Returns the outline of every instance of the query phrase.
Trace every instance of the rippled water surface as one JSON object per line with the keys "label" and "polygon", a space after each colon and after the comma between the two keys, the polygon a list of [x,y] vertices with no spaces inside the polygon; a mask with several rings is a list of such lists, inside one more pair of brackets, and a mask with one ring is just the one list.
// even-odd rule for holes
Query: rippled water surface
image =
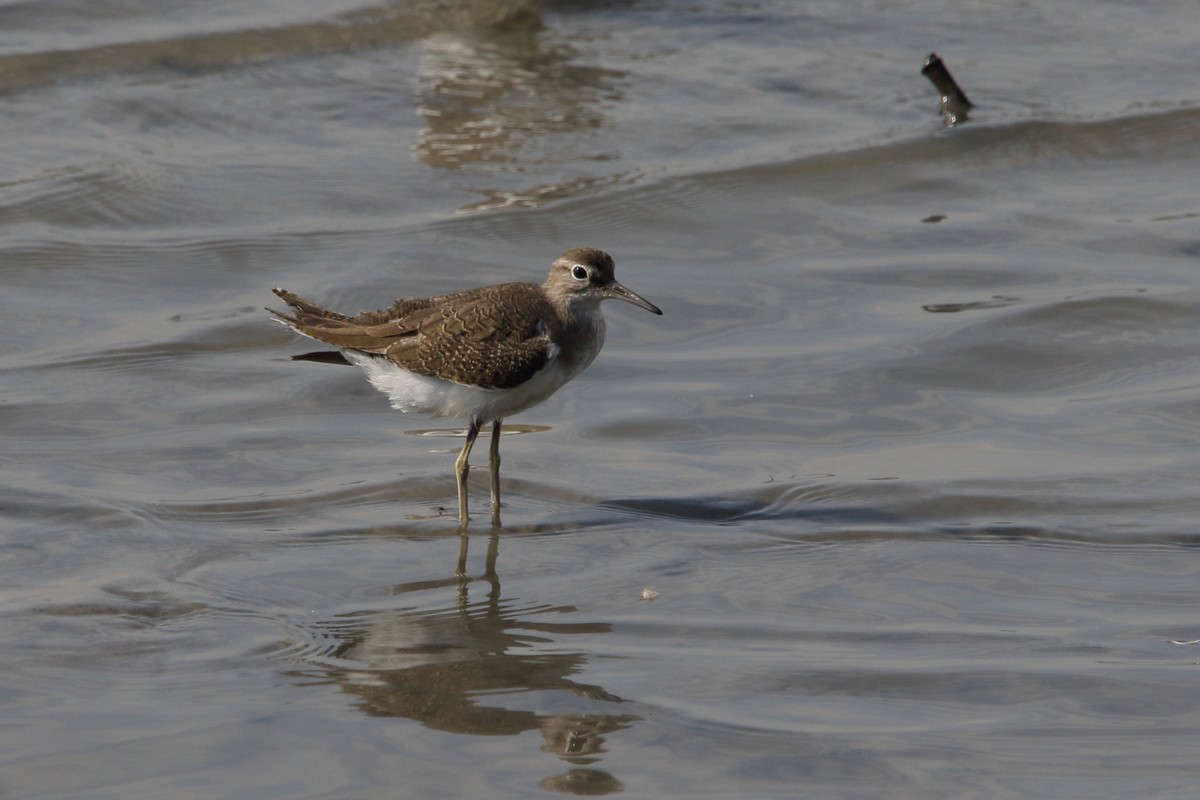
{"label": "rippled water surface", "polygon": [[[163,3],[35,1],[0,6],[0,633],[0,795],[59,798],[486,798],[616,794],[641,798],[1194,798],[1200,733],[1200,312],[1200,144],[1194,9],[1169,3],[935,3],[653,2]],[[399,414],[353,370],[288,360],[306,347],[262,311],[279,285],[346,312],[495,281],[540,279],[556,254],[578,244],[612,252],[622,281],[663,308],[663,318],[610,302],[608,344],[593,366],[542,406],[516,417],[504,441],[503,524],[486,523],[487,471],[472,474],[473,523],[456,526],[451,423]],[[936,49],[977,106],[968,123],[945,130],[921,63]]]}

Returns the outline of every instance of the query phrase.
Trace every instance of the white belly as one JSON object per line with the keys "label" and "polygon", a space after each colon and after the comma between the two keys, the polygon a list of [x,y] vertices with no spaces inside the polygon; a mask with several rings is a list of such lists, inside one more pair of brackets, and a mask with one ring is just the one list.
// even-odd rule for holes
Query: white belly
{"label": "white belly", "polygon": [[565,370],[560,359],[552,359],[548,365],[523,384],[510,389],[491,389],[459,384],[410,372],[383,358],[371,356],[347,349],[344,354],[348,360],[362,369],[373,386],[388,396],[393,407],[403,412],[416,411],[439,417],[473,419],[488,422],[509,416],[544,401],[580,370]]}

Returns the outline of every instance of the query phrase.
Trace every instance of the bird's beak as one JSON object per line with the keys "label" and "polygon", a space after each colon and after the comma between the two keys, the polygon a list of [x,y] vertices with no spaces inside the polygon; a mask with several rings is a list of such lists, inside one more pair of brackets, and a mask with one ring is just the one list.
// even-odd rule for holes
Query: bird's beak
{"label": "bird's beak", "polygon": [[662,315],[663,312],[656,306],[619,283],[614,281],[607,289],[606,296],[611,298],[623,300],[657,315]]}

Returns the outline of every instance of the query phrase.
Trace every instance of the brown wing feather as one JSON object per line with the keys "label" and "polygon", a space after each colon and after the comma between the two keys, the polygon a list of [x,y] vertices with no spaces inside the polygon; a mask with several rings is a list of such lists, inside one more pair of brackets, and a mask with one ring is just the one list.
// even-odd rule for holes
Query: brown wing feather
{"label": "brown wing feather", "polygon": [[317,305],[295,294],[281,288],[274,288],[272,292],[294,310],[295,316],[290,317],[272,309],[265,309],[285,321],[301,324],[316,324],[324,320],[349,320],[350,318]]}
{"label": "brown wing feather", "polygon": [[[404,325],[402,320],[384,321],[391,310],[380,312],[362,312],[354,318],[326,309],[285,290],[275,288],[274,293],[294,310],[291,315],[267,309],[299,333],[320,342],[341,348],[359,349],[368,352],[381,353],[399,337],[416,337],[416,328]],[[393,308],[406,301],[397,301]]]}
{"label": "brown wing feather", "polygon": [[553,310],[539,286],[525,283],[513,283],[486,287],[450,296],[423,315],[419,325],[419,335],[414,340],[396,341],[388,348],[386,355],[397,364],[416,373],[461,383],[496,388],[510,388],[525,382],[549,362],[551,348],[547,327],[554,318]]}
{"label": "brown wing feather", "polygon": [[524,382],[548,363],[551,349],[546,327],[555,319],[552,308],[538,285],[516,283],[492,286],[424,299],[399,299],[390,308],[351,317],[327,310],[282,289],[274,292],[294,310],[291,316],[278,312],[273,313],[303,335],[338,348],[347,348],[384,356],[397,365],[412,372],[464,384],[478,385],[490,388],[510,388]]}

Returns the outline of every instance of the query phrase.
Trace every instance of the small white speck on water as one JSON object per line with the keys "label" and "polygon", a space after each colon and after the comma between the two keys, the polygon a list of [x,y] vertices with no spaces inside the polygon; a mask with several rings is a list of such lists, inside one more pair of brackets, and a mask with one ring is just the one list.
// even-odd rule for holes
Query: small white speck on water
{"label": "small white speck on water", "polygon": [[642,600],[652,600],[660,596],[659,592],[649,587],[647,587],[642,589],[640,595]]}
{"label": "small white speck on water", "polygon": [[1175,645],[1195,645],[1200,644],[1200,639],[1192,640],[1180,640],[1172,639],[1168,642]]}

